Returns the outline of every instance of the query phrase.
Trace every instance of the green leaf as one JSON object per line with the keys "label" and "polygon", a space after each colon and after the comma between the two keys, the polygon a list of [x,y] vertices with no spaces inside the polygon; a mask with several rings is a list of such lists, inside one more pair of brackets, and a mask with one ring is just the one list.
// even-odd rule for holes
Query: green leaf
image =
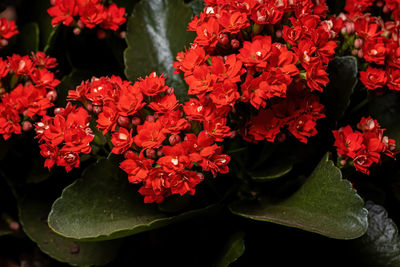
{"label": "green leaf", "polygon": [[290,161],[286,161],[282,160],[281,161],[269,163],[267,168],[250,172],[250,175],[253,180],[260,182],[262,182],[276,179],[286,175],[287,174],[292,170],[293,166],[293,165]]}
{"label": "green leaf", "polygon": [[203,11],[204,7],[204,1],[202,0],[194,0],[190,2],[189,5],[192,9],[195,15],[199,16],[202,11]]}
{"label": "green leaf", "polygon": [[31,163],[31,167],[28,174],[27,173],[26,182],[29,183],[39,183],[45,180],[50,177],[50,172],[48,168],[44,167],[44,159],[41,157],[33,157]]}
{"label": "green leaf", "polygon": [[220,267],[226,267],[237,260],[240,256],[242,256],[245,250],[244,236],[244,232],[239,231],[230,236],[230,237],[220,257],[215,265],[215,266]]}
{"label": "green leaf", "polygon": [[327,71],[329,75],[330,82],[324,90],[322,97],[326,104],[327,112],[327,117],[336,124],[338,120],[342,118],[350,102],[350,97],[353,93],[355,87],[358,81],[357,74],[358,74],[357,61],[353,56],[344,56],[342,57],[336,57],[329,65]]}
{"label": "green leaf", "polygon": [[329,158],[329,154],[326,154],[313,172],[299,190],[289,197],[279,202],[273,201],[265,196],[260,196],[257,201],[238,201],[230,206],[231,211],[235,214],[248,218],[260,221],[268,221],[317,233],[328,237],[340,239],[353,239],[359,237],[365,233],[368,225],[367,216],[367,210],[363,208],[363,201],[352,188],[351,182],[343,180],[340,170],[334,166],[333,162]]}
{"label": "green leaf", "polygon": [[383,128],[388,129],[383,133],[390,138],[395,139],[396,143],[400,143],[400,118],[398,115],[400,111],[400,105],[399,107],[400,100],[400,96],[399,92],[388,92],[382,96],[378,96],[369,103],[368,108],[370,114],[372,118],[376,119]]}
{"label": "green leaf", "polygon": [[33,22],[26,24],[21,31],[19,35],[19,41],[20,49],[22,54],[29,54],[32,52],[37,52],[39,48],[39,40],[40,42],[39,33],[39,27],[37,23]]}
{"label": "green leaf", "polygon": [[184,0],[149,0],[142,1],[135,6],[132,14],[128,21],[126,42],[128,46],[124,53],[125,65],[125,73],[127,78],[132,81],[136,81],[137,78],[144,77],[154,71],[158,74],[165,73],[169,76],[169,85],[175,88],[175,93],[180,100],[187,99],[187,87],[181,75],[173,74],[174,69],[172,65],[178,52],[183,50],[194,38],[194,33],[187,31],[187,26],[193,15],[191,8],[182,2]]}
{"label": "green leaf", "polygon": [[62,237],[51,231],[47,224],[47,216],[51,207],[47,202],[35,200],[30,197],[21,201],[19,207],[19,217],[24,231],[28,236],[31,239],[38,244],[39,248],[50,256],[59,261],[68,263],[75,266],[103,265],[109,262],[115,258],[119,249],[119,241],[87,242],[78,242]]}
{"label": "green leaf", "polygon": [[61,26],[57,26],[53,28],[52,28],[51,32],[50,32],[46,43],[44,47],[43,52],[48,55],[51,54],[53,54],[53,50],[56,49],[56,43],[62,29],[61,30]]}
{"label": "green leaf", "polygon": [[369,225],[367,233],[356,241],[361,253],[359,258],[368,266],[395,267],[400,265],[400,239],[397,228],[393,220],[389,218],[387,212],[382,206],[374,204],[372,201],[366,202],[366,207],[369,212],[368,216],[369,220]]}
{"label": "green leaf", "polygon": [[144,198],[137,193],[137,187],[129,183],[125,177],[118,176],[119,169],[111,164],[109,160],[101,160],[89,168],[84,172],[83,177],[64,189],[61,197],[56,200],[49,215],[49,225],[55,232],[63,236],[75,239],[88,240],[106,240],[118,238],[157,228],[182,219],[210,210],[214,206],[210,206],[204,209],[188,211],[177,216],[173,217],[159,211],[156,205],[142,203]]}

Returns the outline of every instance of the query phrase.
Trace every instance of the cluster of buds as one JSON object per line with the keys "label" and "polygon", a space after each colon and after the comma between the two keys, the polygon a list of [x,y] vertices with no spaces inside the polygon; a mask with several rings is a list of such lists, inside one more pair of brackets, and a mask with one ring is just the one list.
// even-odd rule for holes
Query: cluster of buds
{"label": "cluster of buds", "polygon": [[[294,1],[257,1],[253,0],[237,1],[227,1],[205,0],[206,6],[203,12],[189,24],[189,30],[195,31],[197,35],[191,47],[184,52],[178,53],[177,60],[174,64],[177,73],[184,73],[185,80],[189,86],[189,94],[196,97],[184,105],[192,119],[211,125],[211,129],[218,134],[221,139],[232,136],[232,132],[240,131],[246,140],[255,142],[265,140],[273,142],[278,134],[284,135],[282,131],[285,127],[302,142],[307,142],[307,138],[316,134],[316,121],[323,117],[323,107],[319,102],[318,96],[311,96],[312,91],[322,91],[329,81],[326,69],[335,52],[336,44],[334,39],[337,34],[336,20],[326,19],[327,7],[325,1],[298,0]],[[229,123],[228,116],[240,118],[244,123],[235,126]],[[312,99],[312,103],[307,102],[308,97]],[[248,104],[243,110],[243,103]],[[288,95],[294,96],[289,100]]]}
{"label": "cluster of buds", "polygon": [[381,155],[386,155],[393,158],[396,152],[396,147],[395,140],[389,138],[383,134],[384,130],[380,126],[377,121],[369,117],[365,118],[363,117],[356,127],[361,131],[355,131],[348,125],[339,129],[339,130],[333,132],[335,139],[334,145],[337,147],[337,152],[340,159],[341,165],[346,165],[350,159],[357,170],[369,175],[369,167],[373,164],[381,163]]}
{"label": "cluster of buds", "polygon": [[57,93],[54,88],[61,82],[55,78],[54,74],[48,70],[54,68],[57,64],[55,59],[48,57],[42,52],[39,52],[30,56],[22,56],[14,54],[6,60],[0,59],[0,133],[4,139],[8,139],[12,134],[20,134],[24,131],[30,131],[33,127],[32,122],[47,114],[47,110],[52,106],[57,97]]}

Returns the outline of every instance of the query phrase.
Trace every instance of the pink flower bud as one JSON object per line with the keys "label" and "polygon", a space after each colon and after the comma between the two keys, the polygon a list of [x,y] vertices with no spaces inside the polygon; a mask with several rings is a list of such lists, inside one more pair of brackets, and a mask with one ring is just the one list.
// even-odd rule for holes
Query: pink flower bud
{"label": "pink flower bud", "polygon": [[360,49],[362,47],[363,43],[363,39],[358,38],[357,39],[356,38],[354,42],[354,46],[356,49]]}
{"label": "pink flower bud", "polygon": [[200,179],[200,180],[204,180],[204,174],[199,172],[196,174]]}
{"label": "pink flower bud", "polygon": [[93,113],[96,114],[100,114],[102,111],[102,106],[98,105],[93,105]]}
{"label": "pink flower bud", "polygon": [[14,221],[13,221],[9,223],[9,228],[13,231],[19,231],[20,229],[20,224],[18,222]]}
{"label": "pink flower bud", "polygon": [[358,56],[359,58],[363,58],[363,51],[361,50],[358,51]]}
{"label": "pink flower bud", "polygon": [[1,39],[0,43],[0,47],[4,47],[8,45],[8,40],[4,39]]}
{"label": "pink flower bud", "polygon": [[174,94],[174,88],[170,87],[169,87],[166,92],[169,96],[170,95]]}
{"label": "pink flower bud", "polygon": [[154,122],[156,120],[154,116],[152,115],[147,115],[145,120],[149,122]]}
{"label": "pink flower bud", "polygon": [[105,39],[107,36],[106,32],[102,29],[98,29],[97,32],[97,38],[101,40],[101,39]]}
{"label": "pink flower bud", "polygon": [[381,8],[384,4],[382,1],[377,1],[376,4],[377,7]]}
{"label": "pink flower bud", "polygon": [[341,33],[344,34],[342,35],[347,34],[347,28],[345,27],[344,26],[341,30]]}
{"label": "pink flower bud", "polygon": [[80,36],[81,30],[81,29],[77,27],[76,26],[73,30],[74,35],[78,36],[79,34]]}
{"label": "pink flower bud", "polygon": [[32,130],[33,126],[31,122],[27,121],[24,121],[22,126],[22,130],[25,132],[29,132],[28,131]]}
{"label": "pink flower bud", "polygon": [[126,37],[126,31],[121,31],[119,35],[121,39],[125,39]]}
{"label": "pink flower bud", "polygon": [[231,45],[233,49],[238,49],[240,45],[240,42],[236,39],[232,39],[231,41]]}
{"label": "pink flower bud", "polygon": [[353,49],[351,53],[353,56],[357,56],[358,55],[358,51],[360,50],[354,49]]}
{"label": "pink flower bud", "polygon": [[388,6],[386,4],[383,8],[382,12],[383,10],[383,14],[384,12],[386,14],[390,12],[390,10]]}
{"label": "pink flower bud", "polygon": [[276,38],[280,39],[282,36],[282,31],[280,30],[278,30],[275,32]]}
{"label": "pink flower bud", "polygon": [[341,165],[343,166],[347,164],[347,161],[344,159],[343,158],[340,162]]}
{"label": "pink flower bud", "polygon": [[56,91],[54,90],[52,90],[48,92],[46,96],[51,102],[57,101],[56,100],[58,95]]}
{"label": "pink flower bud", "polygon": [[157,150],[157,155],[158,157],[162,157],[163,156],[162,149],[161,148]]}
{"label": "pink flower bud", "polygon": [[93,105],[90,103],[89,102],[86,106],[87,110],[90,112],[94,111],[93,110]]}

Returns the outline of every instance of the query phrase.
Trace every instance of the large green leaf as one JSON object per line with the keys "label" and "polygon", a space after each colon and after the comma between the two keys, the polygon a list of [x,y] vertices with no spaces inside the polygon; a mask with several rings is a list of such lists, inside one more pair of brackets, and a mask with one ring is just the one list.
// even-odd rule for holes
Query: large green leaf
{"label": "large green leaf", "polygon": [[46,202],[37,200],[30,198],[26,198],[20,202],[19,209],[19,217],[24,231],[32,240],[38,244],[39,248],[50,256],[62,262],[66,262],[72,265],[81,266],[103,265],[114,259],[118,252],[120,241],[84,242],[78,242],[62,237],[51,231],[47,224],[47,216],[51,206]]}
{"label": "large green leaf", "polygon": [[379,122],[382,127],[388,130],[384,134],[391,138],[395,139],[397,144],[400,142],[400,119],[399,115],[400,109],[399,103],[400,103],[400,92],[388,92],[382,96],[378,96],[371,101],[368,106],[368,110],[370,115]]}
{"label": "large green leaf", "polygon": [[220,267],[226,267],[237,260],[244,253],[245,249],[244,236],[244,232],[239,231],[234,233],[229,237],[229,238],[227,242],[225,247],[224,247],[220,257],[216,263],[215,266]]}
{"label": "large green leaf", "polygon": [[275,202],[265,196],[260,196],[257,201],[241,201],[234,203],[230,206],[231,211],[235,214],[248,218],[261,221],[268,221],[317,233],[333,238],[342,239],[353,239],[359,237],[365,233],[368,227],[367,214],[367,210],[363,208],[363,201],[352,188],[351,182],[343,180],[340,170],[334,166],[333,162],[329,158],[329,154],[326,154],[313,172],[299,190],[289,197],[279,202]]}
{"label": "large green leaf", "polygon": [[49,216],[49,225],[55,232],[63,236],[76,239],[89,240],[105,240],[118,238],[157,228],[168,224],[174,221],[186,218],[196,213],[204,212],[212,207],[201,210],[189,211],[180,215],[173,217],[159,211],[155,205],[147,204],[143,203],[143,197],[136,192],[137,188],[129,183],[126,179],[118,175],[118,168],[112,165],[109,160],[101,160],[96,164],[88,168],[81,179],[79,179],[71,185],[65,188],[60,198],[55,201]]}
{"label": "large green leaf", "polygon": [[345,56],[341,57],[336,57],[329,65],[327,71],[329,75],[330,82],[324,90],[322,97],[327,108],[327,115],[329,119],[335,123],[343,116],[350,102],[350,98],[358,81],[357,74],[358,76],[357,60],[352,56]]}
{"label": "large green leaf", "polygon": [[374,204],[373,202],[367,201],[366,206],[369,212],[368,216],[369,220],[369,225],[367,233],[359,239],[357,241],[361,253],[359,258],[368,266],[372,266],[391,267],[400,266],[400,239],[397,228],[393,220],[389,218],[387,212],[382,206]]}
{"label": "large green leaf", "polygon": [[135,6],[132,14],[128,21],[126,42],[128,46],[124,53],[125,67],[125,72],[126,76],[129,80],[134,81],[140,77],[144,77],[154,71],[159,74],[166,73],[169,77],[170,86],[175,87],[175,92],[178,98],[183,99],[187,98],[187,86],[180,75],[173,75],[174,69],[172,65],[177,53],[189,45],[194,38],[194,34],[187,31],[187,26],[193,15],[193,10],[181,0],[146,0],[139,3]]}

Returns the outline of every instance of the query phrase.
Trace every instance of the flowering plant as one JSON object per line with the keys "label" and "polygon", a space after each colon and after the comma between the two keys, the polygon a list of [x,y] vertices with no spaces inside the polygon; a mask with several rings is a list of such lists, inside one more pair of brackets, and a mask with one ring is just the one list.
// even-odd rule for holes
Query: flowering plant
{"label": "flowering plant", "polygon": [[[399,164],[396,160],[400,131],[398,114],[400,67],[400,5],[395,0],[358,0],[336,1],[314,0],[134,0],[127,1],[75,0],[25,1],[0,5],[0,189],[1,206],[0,241],[9,244],[4,252],[0,252],[0,266],[13,266],[39,262],[40,266],[57,266],[66,263],[76,266],[118,266],[166,264],[188,266],[266,265],[275,261],[282,265],[302,262],[318,266],[335,250],[334,264],[350,262],[356,265],[395,266],[400,265],[397,206],[400,202]],[[263,257],[266,251],[273,251],[269,257]],[[302,246],[308,240],[311,248]]]}

